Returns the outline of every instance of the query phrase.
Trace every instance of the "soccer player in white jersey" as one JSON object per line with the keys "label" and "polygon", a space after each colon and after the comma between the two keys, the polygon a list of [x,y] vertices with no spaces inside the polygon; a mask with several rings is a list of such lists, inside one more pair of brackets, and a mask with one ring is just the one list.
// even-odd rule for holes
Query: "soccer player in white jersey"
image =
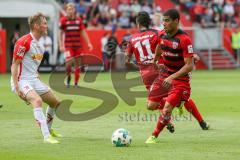
{"label": "soccer player in white jersey", "polygon": [[[41,12],[29,17],[28,21],[30,29],[30,33],[22,37],[16,42],[14,50],[14,56],[11,68],[11,75],[12,73],[11,81],[11,85],[12,89],[20,98],[29,103],[33,106],[33,113],[37,123],[41,130],[42,134],[44,138],[44,142],[54,144],[60,142],[53,137],[61,137],[61,135],[54,132],[51,128],[52,123],[55,111],[60,102],[53,93],[50,88],[39,79],[38,71],[37,71],[43,57],[44,49],[39,42],[40,37],[47,34],[48,25],[47,24],[46,18]],[[49,105],[46,111],[46,118],[42,109],[42,105],[43,101]]]}

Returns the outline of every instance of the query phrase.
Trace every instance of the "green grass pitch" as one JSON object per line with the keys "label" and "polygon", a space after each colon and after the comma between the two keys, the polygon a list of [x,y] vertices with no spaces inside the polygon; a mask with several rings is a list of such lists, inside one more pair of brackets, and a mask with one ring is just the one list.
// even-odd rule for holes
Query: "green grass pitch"
{"label": "green grass pitch", "polygon": [[[239,160],[240,151],[240,70],[225,70],[223,71],[194,71],[192,81],[192,97],[197,104],[205,120],[211,124],[211,130],[207,131],[201,130],[196,120],[185,111],[185,118],[179,118],[174,121],[176,130],[174,134],[170,134],[165,129],[159,137],[160,143],[146,146],[145,142],[155,125],[155,119],[148,119],[151,114],[159,114],[156,112],[150,112],[145,108],[146,98],[138,98],[136,106],[129,106],[122,100],[118,96],[119,102],[117,108],[105,115],[89,121],[74,122],[62,121],[56,117],[53,126],[57,131],[65,136],[59,140],[61,143],[57,145],[44,144],[39,129],[34,122],[32,109],[19,99],[10,89],[10,74],[0,75],[0,102],[3,106],[0,110],[0,160],[93,160],[97,159],[108,160],[157,160],[161,159],[188,160],[201,160],[206,159],[217,160],[221,159],[230,160]],[[87,97],[67,95],[56,93],[60,99],[71,99],[75,102],[72,105],[71,111],[75,113],[85,112],[93,108],[102,101]],[[112,132],[118,128],[125,128],[130,131],[133,140],[131,147],[121,148],[113,147],[110,140]],[[102,73],[97,77],[97,81],[93,83],[85,83],[81,78],[81,85],[82,85],[109,92],[117,96],[111,82],[109,73]],[[44,82],[48,83],[49,74],[42,74],[41,78]],[[133,88],[136,90],[144,90],[144,86]],[[133,76],[139,74],[133,73]]]}

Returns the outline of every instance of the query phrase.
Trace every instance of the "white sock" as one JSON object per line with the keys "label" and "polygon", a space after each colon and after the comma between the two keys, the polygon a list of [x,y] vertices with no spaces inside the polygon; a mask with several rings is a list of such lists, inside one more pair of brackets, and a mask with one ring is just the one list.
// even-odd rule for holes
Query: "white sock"
{"label": "white sock", "polygon": [[38,107],[33,109],[35,120],[36,118],[36,121],[40,128],[43,136],[45,140],[47,138],[48,138],[50,134],[48,128],[46,120],[46,117],[44,115],[41,107]]}
{"label": "white sock", "polygon": [[56,108],[51,108],[53,107],[48,106],[46,112],[47,121],[48,129],[50,130],[52,125],[54,116],[55,114]]}

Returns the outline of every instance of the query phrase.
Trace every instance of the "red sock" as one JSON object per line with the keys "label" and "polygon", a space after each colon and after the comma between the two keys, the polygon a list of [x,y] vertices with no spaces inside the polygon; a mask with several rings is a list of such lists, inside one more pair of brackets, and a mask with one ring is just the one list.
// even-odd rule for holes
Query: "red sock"
{"label": "red sock", "polygon": [[198,122],[202,122],[203,120],[202,116],[201,116],[200,112],[199,112],[197,107],[192,99],[189,99],[189,101],[184,103],[184,106],[188,112],[190,112],[195,118]]}
{"label": "red sock", "polygon": [[80,67],[76,67],[78,68],[75,68],[75,73],[74,71],[75,77],[75,79],[74,84],[77,85],[80,77]]}
{"label": "red sock", "polygon": [[158,136],[163,129],[171,120],[171,113],[166,111],[167,110],[162,109],[164,110],[161,110],[161,114],[162,113],[159,117],[157,124],[152,134],[153,136],[158,137]]}
{"label": "red sock", "polygon": [[161,116],[159,116],[159,118],[157,122],[157,124],[152,134],[153,136],[158,137],[158,136],[163,129],[166,125],[167,124],[163,124],[161,118]]}
{"label": "red sock", "polygon": [[110,68],[110,60],[107,60],[106,65],[106,70],[109,70]]}
{"label": "red sock", "polygon": [[67,81],[67,84],[70,85],[71,78],[71,74],[72,70],[71,72],[71,66],[67,66],[69,67],[66,67]]}

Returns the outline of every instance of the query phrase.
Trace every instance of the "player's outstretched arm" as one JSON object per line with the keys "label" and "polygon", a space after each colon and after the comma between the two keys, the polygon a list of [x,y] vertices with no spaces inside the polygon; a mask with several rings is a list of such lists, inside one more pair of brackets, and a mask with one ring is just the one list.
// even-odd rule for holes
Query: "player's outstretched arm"
{"label": "player's outstretched arm", "polygon": [[172,80],[179,78],[184,76],[193,70],[194,65],[193,61],[193,57],[186,57],[188,58],[184,58],[185,65],[178,71],[175,73],[166,78],[163,82],[163,86],[167,88],[169,88],[172,82]]}
{"label": "player's outstretched arm", "polygon": [[162,66],[158,64],[158,61],[162,53],[162,51],[160,45],[157,45],[156,49],[155,50],[155,56],[152,63],[155,65],[156,69],[161,69],[162,67]]}
{"label": "player's outstretched arm", "polygon": [[88,36],[88,35],[85,30],[81,30],[81,34],[88,46],[88,48],[90,51],[94,48],[93,47]]}
{"label": "player's outstretched arm", "polygon": [[171,75],[172,79],[176,79],[184,76],[193,70],[194,65],[193,60],[194,62],[193,57],[186,57],[188,58],[184,58],[185,65],[177,72]]}
{"label": "player's outstretched arm", "polygon": [[14,59],[12,64],[11,67],[11,73],[13,81],[13,82],[16,92],[21,99],[25,100],[25,98],[23,94],[19,89],[18,80],[18,73],[19,75],[18,70],[18,68],[20,64],[22,61],[23,60],[18,59]]}
{"label": "player's outstretched arm", "polygon": [[64,33],[62,29],[60,29],[58,33],[58,37],[59,49],[62,53],[65,52],[64,46],[63,37]]}
{"label": "player's outstretched arm", "polygon": [[153,63],[157,63],[162,53],[162,51],[160,45],[157,45],[156,49],[155,50],[155,56],[153,62]]}

